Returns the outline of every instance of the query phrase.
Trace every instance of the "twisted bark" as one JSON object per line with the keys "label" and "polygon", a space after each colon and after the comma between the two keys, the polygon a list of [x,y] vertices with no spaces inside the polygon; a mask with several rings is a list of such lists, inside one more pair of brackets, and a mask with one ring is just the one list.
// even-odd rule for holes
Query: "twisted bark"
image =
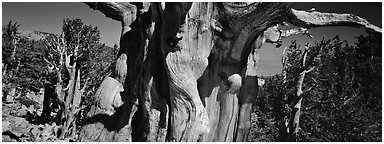
{"label": "twisted bark", "polygon": [[[102,134],[109,139],[89,139],[91,121],[83,126],[81,138],[93,141],[114,141],[118,140],[135,141],[246,141],[250,125],[250,115],[253,102],[257,96],[258,88],[257,70],[259,63],[259,50],[265,42],[279,44],[282,38],[301,33],[307,34],[307,28],[329,25],[357,25],[381,31],[360,18],[355,19],[336,14],[329,15],[323,14],[316,14],[294,10],[284,3],[164,3],[85,3],[90,7],[103,13],[108,17],[122,22],[122,34],[120,40],[120,50],[119,55],[126,54],[127,74],[123,83],[124,90],[121,94],[123,104],[112,115],[112,119],[107,119],[99,125],[106,126],[111,125],[113,120],[118,125],[111,128],[102,128]],[[278,25],[283,22],[287,22],[304,28],[288,31],[281,31]],[[316,19],[311,19],[308,17],[332,17],[320,22]],[[92,117],[98,114],[93,111],[88,117]],[[347,19],[342,22],[334,22],[340,19]],[[120,129],[126,127],[125,131]]]}

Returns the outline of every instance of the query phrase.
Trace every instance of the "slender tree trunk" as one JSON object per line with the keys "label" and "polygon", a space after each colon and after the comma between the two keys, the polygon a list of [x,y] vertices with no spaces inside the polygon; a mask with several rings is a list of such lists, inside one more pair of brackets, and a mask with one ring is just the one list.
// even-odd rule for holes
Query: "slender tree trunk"
{"label": "slender tree trunk", "polygon": [[289,129],[289,133],[287,139],[287,141],[297,142],[299,129],[300,129],[299,122],[300,117],[301,113],[301,105],[302,99],[301,97],[297,103],[296,103],[294,107],[292,107],[292,111],[290,116]]}
{"label": "slender tree trunk", "polygon": [[11,62],[15,62],[16,60],[17,45],[18,41],[16,38],[13,38],[12,41],[12,48],[13,46],[12,52],[10,58]]}
{"label": "slender tree trunk", "polygon": [[303,97],[302,96],[303,93],[302,90],[301,90],[305,75],[305,73],[304,73],[299,76],[296,87],[296,94],[293,101],[294,101],[293,105],[291,107],[291,114],[289,120],[288,126],[288,130],[289,134],[288,133],[287,141],[292,141],[296,143],[299,130],[299,123],[301,112],[301,106]]}
{"label": "slender tree trunk", "polygon": [[[16,55],[17,51],[17,47],[18,39],[14,38],[12,39],[12,43],[11,43],[13,48],[12,51],[11,55],[10,56],[10,62],[13,66],[16,62],[17,63],[16,66],[16,72],[18,71],[19,67],[19,65],[20,61],[17,61]],[[10,75],[10,77],[13,77],[14,72],[11,72]]]}
{"label": "slender tree trunk", "polygon": [[[279,131],[277,139],[278,142],[286,141],[287,136],[288,134],[288,130],[287,126],[288,122],[287,121],[287,117],[284,113],[285,109],[289,107],[288,106],[289,104],[284,102],[287,98],[287,93],[283,92],[280,91],[278,94],[274,104],[274,110],[275,108],[277,113],[276,116],[276,120],[278,124],[277,124],[279,128]],[[286,72],[287,64],[287,56],[285,55],[286,53],[287,47],[285,47],[283,51],[281,62],[283,67],[282,70],[282,75],[283,79],[282,86],[285,90],[287,87],[287,70]]]}
{"label": "slender tree trunk", "polygon": [[310,88],[307,88],[304,93],[302,86],[303,88],[304,79],[306,74],[310,72],[315,68],[312,64],[314,60],[318,53],[321,49],[317,49],[308,59],[309,48],[306,44],[304,51],[300,60],[301,66],[298,70],[299,74],[295,80],[296,80],[295,85],[296,92],[293,96],[292,101],[290,104],[291,109],[291,113],[289,117],[289,120],[287,128],[288,128],[288,133],[286,136],[285,141],[289,141],[296,142],[298,141],[298,135],[300,127],[299,122],[300,122],[301,108],[303,97],[304,95],[308,95],[308,94],[312,89],[315,85]]}

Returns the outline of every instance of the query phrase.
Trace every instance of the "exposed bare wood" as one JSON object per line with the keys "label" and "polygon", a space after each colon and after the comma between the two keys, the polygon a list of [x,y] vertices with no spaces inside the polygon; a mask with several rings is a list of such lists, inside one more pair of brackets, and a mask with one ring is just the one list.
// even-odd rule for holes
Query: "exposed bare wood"
{"label": "exposed bare wood", "polygon": [[[90,8],[101,11],[106,17],[119,21],[123,21],[125,16],[126,15],[131,14],[133,14],[128,12],[135,11],[136,11],[136,7],[133,5],[127,2],[85,2]],[[133,18],[132,22],[134,20]]]}
{"label": "exposed bare wood", "polygon": [[68,55],[67,54],[67,53],[64,54],[65,58],[65,66],[66,70],[70,73],[72,69],[73,66],[70,65],[70,61],[72,54]]}
{"label": "exposed bare wood", "polygon": [[382,29],[372,24],[366,20],[358,16],[352,14],[348,14],[326,13],[318,12],[316,11],[310,12],[299,10],[291,9],[289,13],[288,12],[288,16],[290,16],[289,22],[297,26],[309,28],[315,27],[326,26],[356,26],[369,28],[381,33]]}
{"label": "exposed bare wood", "polygon": [[131,4],[127,2],[86,2],[87,5],[91,8],[95,10],[98,10],[103,13],[106,17],[122,22],[122,25],[123,29],[121,35],[122,33],[122,35],[131,30],[130,26],[132,22],[136,19],[136,14],[137,10],[136,6]]}
{"label": "exposed bare wood", "polygon": [[220,105],[221,109],[220,110],[220,115],[218,127],[218,132],[214,141],[219,141],[224,142],[233,141],[235,137],[234,136],[236,126],[237,122],[239,109],[238,110],[239,104],[238,99],[239,91],[241,87],[242,83],[242,79],[240,75],[236,74],[234,74],[229,77],[228,78],[229,86],[228,90],[224,93],[221,99],[222,99]]}
{"label": "exposed bare wood", "polygon": [[116,61],[115,68],[113,72],[113,77],[118,80],[121,84],[124,84],[127,72],[127,56],[126,54],[122,54]]}
{"label": "exposed bare wood", "polygon": [[311,72],[313,70],[314,70],[315,67],[310,67],[309,69],[305,70],[299,74],[303,74]]}
{"label": "exposed bare wood", "polygon": [[[80,106],[81,99],[82,93],[80,86],[80,70],[78,70],[76,78],[75,91],[73,100],[72,105],[72,110],[78,109]],[[84,86],[85,88],[85,85]]]}
{"label": "exposed bare wood", "polygon": [[[114,115],[119,106],[122,106],[123,104],[120,97],[120,92],[123,91],[123,87],[120,82],[110,77],[106,77],[101,84],[95,95],[95,100],[96,98],[95,104],[91,109],[88,115],[93,116],[88,119],[90,124],[85,126],[82,130],[81,135],[81,141],[102,141],[106,140],[111,141],[113,140],[113,134],[115,130],[102,129],[105,125],[110,127],[110,124],[102,120],[112,119],[115,120],[112,115]],[[97,115],[93,115],[94,112],[100,115],[100,118],[97,118]],[[95,131],[94,127],[99,127],[99,131]]]}
{"label": "exposed bare wood", "polygon": [[281,31],[281,39],[284,38],[286,38],[290,36],[300,34],[304,34],[311,38],[312,38],[314,37],[310,35],[308,31],[308,29],[304,28],[295,28],[297,29],[292,29]]}

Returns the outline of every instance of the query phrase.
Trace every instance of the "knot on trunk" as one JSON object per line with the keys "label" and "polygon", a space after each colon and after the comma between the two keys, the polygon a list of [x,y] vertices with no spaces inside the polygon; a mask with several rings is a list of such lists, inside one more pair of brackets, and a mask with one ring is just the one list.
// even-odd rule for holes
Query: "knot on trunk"
{"label": "knot on trunk", "polygon": [[242,85],[242,79],[240,75],[238,74],[234,74],[230,76],[229,75],[228,80],[230,87],[231,88],[227,91],[234,93],[240,89]]}
{"label": "knot on trunk", "polygon": [[95,95],[97,106],[104,111],[105,114],[112,115],[114,112],[115,114],[116,109],[122,105],[123,105],[123,100],[122,102],[120,92],[124,91],[123,85],[116,80],[110,77],[106,77],[100,85],[100,86]]}

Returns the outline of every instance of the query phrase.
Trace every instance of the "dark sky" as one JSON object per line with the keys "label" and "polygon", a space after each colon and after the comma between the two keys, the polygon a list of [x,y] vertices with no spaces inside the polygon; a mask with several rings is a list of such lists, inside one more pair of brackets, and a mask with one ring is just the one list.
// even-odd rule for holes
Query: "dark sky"
{"label": "dark sky", "polygon": [[[82,18],[85,24],[90,25],[97,26],[101,33],[101,41],[107,45],[112,46],[119,43],[121,24],[118,22],[105,17],[104,15],[97,11],[92,10],[85,4],[78,2],[55,2],[51,3],[43,2],[2,2],[2,25],[9,22],[11,20],[16,21],[22,26],[19,28],[23,31],[31,31],[35,30],[39,31],[55,33],[57,34],[61,32],[61,27],[65,18]],[[354,37],[364,33],[364,29],[345,27],[329,27],[327,28],[319,28],[311,29],[310,32],[316,38],[310,39],[301,35],[284,39],[284,44],[281,49],[276,49],[274,45],[266,44],[263,47],[261,51],[261,65],[259,71],[262,75],[267,75],[281,72],[281,66],[280,61],[282,52],[282,48],[289,45],[291,40],[297,39],[302,46],[306,42],[311,42],[313,45],[315,41],[320,41],[323,36],[327,38],[333,38],[337,33],[344,39],[346,39],[352,43],[355,42]],[[368,3],[357,2],[341,3],[319,2],[314,3],[303,2],[301,3],[291,3],[291,6],[296,9],[310,9],[314,7],[317,11],[326,12],[349,13],[355,14],[366,19],[377,26],[381,27],[382,23],[382,4],[377,2],[375,3]]]}

